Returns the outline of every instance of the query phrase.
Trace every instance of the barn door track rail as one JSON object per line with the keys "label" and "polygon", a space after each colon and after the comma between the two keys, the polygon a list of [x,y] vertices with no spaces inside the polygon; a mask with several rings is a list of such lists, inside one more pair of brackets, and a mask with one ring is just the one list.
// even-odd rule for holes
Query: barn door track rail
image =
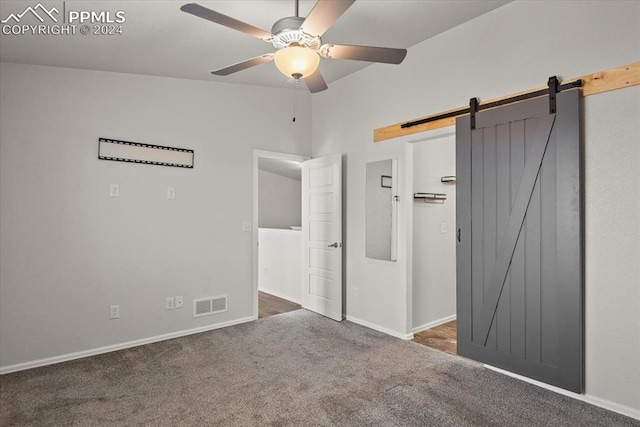
{"label": "barn door track rail", "polygon": [[446,113],[404,123],[399,126],[403,129],[409,128],[451,117],[457,117],[462,115],[469,114],[470,116],[471,129],[475,129],[476,113],[481,111],[546,95],[549,94],[549,114],[555,114],[556,108],[556,94],[564,90],[578,88],[582,87],[582,80],[578,79],[564,84],[560,84],[557,76],[553,76],[548,79],[547,88],[507,97],[494,101],[485,103],[481,105],[478,99],[474,97],[470,99],[469,107],[450,111]]}
{"label": "barn door track rail", "polygon": [[561,82],[554,76],[549,78],[546,86],[494,99],[481,103],[476,98],[472,98],[468,107],[462,107],[423,117],[417,119],[380,128],[374,130],[374,142],[379,142],[385,140],[454,125],[457,117],[471,114],[471,127],[474,128],[475,113],[481,111],[549,94],[550,100],[550,114],[555,113],[555,94],[562,91],[575,88],[580,88],[582,97],[631,86],[640,85],[640,62],[595,73]]}

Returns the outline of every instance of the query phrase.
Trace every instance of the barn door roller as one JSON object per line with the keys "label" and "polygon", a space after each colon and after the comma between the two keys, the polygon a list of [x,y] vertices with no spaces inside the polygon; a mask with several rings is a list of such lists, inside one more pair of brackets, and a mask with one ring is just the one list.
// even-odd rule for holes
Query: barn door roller
{"label": "barn door roller", "polygon": [[548,87],[549,99],[549,114],[556,114],[556,95],[559,90],[559,79],[555,76],[553,76],[548,79],[548,84],[547,82]]}
{"label": "barn door roller", "polygon": [[469,107],[470,121],[470,125],[472,130],[476,129],[476,114],[478,111],[479,102],[478,98],[475,97],[470,99]]}

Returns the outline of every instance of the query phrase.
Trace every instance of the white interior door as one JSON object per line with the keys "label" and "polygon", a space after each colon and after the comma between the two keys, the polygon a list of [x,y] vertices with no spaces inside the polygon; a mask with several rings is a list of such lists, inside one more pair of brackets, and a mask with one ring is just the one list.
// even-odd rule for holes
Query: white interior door
{"label": "white interior door", "polygon": [[303,307],[338,321],[342,321],[342,236],[341,153],[329,156],[305,161],[302,165],[302,220],[303,254]]}

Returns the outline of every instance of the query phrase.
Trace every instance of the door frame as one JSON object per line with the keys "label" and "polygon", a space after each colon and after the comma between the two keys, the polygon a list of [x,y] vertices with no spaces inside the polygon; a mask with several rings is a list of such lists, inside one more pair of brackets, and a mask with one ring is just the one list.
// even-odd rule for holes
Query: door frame
{"label": "door frame", "polygon": [[[405,139],[404,147],[405,163],[405,183],[404,200],[408,201],[407,205],[406,220],[405,252],[407,257],[406,266],[406,309],[405,330],[408,332],[405,339],[412,340],[414,334],[426,329],[417,326],[413,324],[413,292],[414,288],[413,283],[413,256],[414,232],[413,228],[414,214],[413,197],[414,193],[421,189],[414,188],[414,153],[415,145],[421,143],[426,143],[448,137],[453,136],[455,141],[455,125],[444,127],[427,131],[418,137]],[[434,327],[446,322],[434,324],[430,327]],[[457,316],[457,310],[455,314]]]}
{"label": "door frame", "polygon": [[[255,149],[253,151],[253,165],[252,169],[253,173],[252,225],[252,253],[253,257],[252,268],[252,280],[253,284],[252,288],[253,302],[253,318],[257,320],[259,315],[258,308],[258,277],[259,273],[258,269],[259,253],[258,247],[259,237],[259,172],[258,163],[260,158],[264,158],[277,159],[287,161],[302,162],[311,159],[311,157],[294,154],[267,151]],[[300,286],[302,287],[302,281]]]}

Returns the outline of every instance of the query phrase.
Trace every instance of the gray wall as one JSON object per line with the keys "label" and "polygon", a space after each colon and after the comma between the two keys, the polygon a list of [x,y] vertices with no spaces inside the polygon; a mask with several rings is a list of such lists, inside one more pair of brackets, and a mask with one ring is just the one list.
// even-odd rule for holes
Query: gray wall
{"label": "gray wall", "polygon": [[[399,158],[400,192],[407,188],[406,143],[429,137],[433,132],[377,143],[372,142],[372,129],[468,104],[469,98],[476,96],[484,100],[544,85],[551,74],[570,78],[639,61],[640,47],[640,3],[624,1],[590,2],[569,1],[541,2],[516,1],[410,48],[406,60],[399,66],[375,65],[332,83],[330,90],[313,95],[313,156],[344,152],[345,205],[346,311],[348,318],[358,319],[400,336],[411,333],[411,256],[405,236],[412,234],[411,208],[413,202],[399,204],[399,257],[396,263],[373,262],[364,256],[364,182],[366,162],[386,158]],[[640,273],[637,261],[640,257],[640,230],[637,214],[640,210],[639,112],[640,87],[585,98],[586,213],[586,392],[593,399],[640,410],[640,314]],[[353,287],[359,287],[359,297],[354,296]]]}
{"label": "gray wall", "polygon": [[269,228],[290,229],[290,226],[301,226],[301,181],[284,176],[262,170],[259,170],[259,228]]}
{"label": "gray wall", "polygon": [[[2,367],[154,337],[195,328],[247,320],[253,315],[252,268],[252,233],[242,233],[242,221],[251,221],[253,148],[306,155],[310,152],[310,98],[301,92],[297,122],[290,122],[291,92],[287,90],[145,76],[1,63],[0,75],[2,91],[0,141],[0,363]],[[97,160],[98,138],[103,137],[195,149],[194,170]],[[193,298],[229,294],[229,312],[218,315],[192,318]],[[165,311],[165,297],[184,295],[184,309]],[[120,320],[109,320],[109,305],[120,304]],[[109,184],[120,184],[120,198],[109,198]],[[167,186],[176,188],[176,200],[166,200]]]}

